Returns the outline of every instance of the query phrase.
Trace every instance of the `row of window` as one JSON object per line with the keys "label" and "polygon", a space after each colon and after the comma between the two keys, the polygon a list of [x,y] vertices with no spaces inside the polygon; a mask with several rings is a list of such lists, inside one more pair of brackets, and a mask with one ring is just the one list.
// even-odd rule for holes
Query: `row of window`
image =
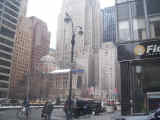
{"label": "row of window", "polygon": [[[60,88],[63,89],[67,89],[69,85],[68,80],[69,79],[62,78],[61,80],[59,79],[58,78],[55,82],[55,88],[60,89]],[[77,88],[81,88],[82,86],[82,77],[80,76],[78,76],[77,84],[76,81],[73,81],[73,87],[74,85],[75,84]]]}
{"label": "row of window", "polygon": [[[0,59],[0,65],[3,65],[9,67],[11,66],[11,63],[7,61],[3,60]],[[1,78],[1,77],[0,76],[0,78]]]}
{"label": "row of window", "polygon": [[8,37],[12,39],[14,39],[15,34],[16,33],[2,26],[0,30],[0,34],[1,34]]}
{"label": "row of window", "polygon": [[0,83],[0,88],[8,88],[9,84],[8,86],[8,83]]}
{"label": "row of window", "polygon": [[10,72],[10,70],[5,68],[0,67],[0,73],[2,73],[9,74]]}
{"label": "row of window", "polygon": [[8,0],[10,1],[15,4],[15,5],[20,6],[20,3],[16,0]]}
{"label": "row of window", "polygon": [[8,2],[6,2],[5,5],[9,7],[10,8],[11,8],[16,11],[19,12],[19,9],[10,3]]}
{"label": "row of window", "polygon": [[[131,35],[133,35],[134,38],[132,39],[137,40],[143,40],[147,39],[146,26],[144,25],[143,27],[143,24],[145,23],[144,21],[142,25],[142,23],[138,25],[137,25],[134,23],[132,23],[134,28],[138,28],[137,29],[133,29],[133,33],[131,34],[130,33],[129,27],[130,29],[129,22],[127,21],[125,22],[119,22],[119,40],[122,41],[130,41],[131,39]],[[150,22],[150,26],[149,24],[150,28],[151,38],[159,38],[160,36],[160,20],[158,21]]]}
{"label": "row of window", "polygon": [[16,24],[17,24],[18,21],[13,17],[7,14],[3,14],[3,17],[12,22]]}
{"label": "row of window", "polygon": [[7,51],[5,52],[10,52],[11,53],[12,52],[12,48],[7,47],[0,44],[0,50]]}
{"label": "row of window", "polygon": [[0,75],[0,80],[9,81],[9,77],[7,76]]}
{"label": "row of window", "polygon": [[[130,7],[128,2],[122,4],[118,4],[117,6],[118,18],[119,20],[128,19],[129,19],[130,14],[129,12],[131,11],[133,17],[144,17],[145,13],[144,11],[144,7],[143,0],[135,0],[135,1],[130,3]],[[149,16],[150,15],[159,14],[160,13],[160,9],[159,4],[160,6],[160,0],[146,0],[147,6],[146,4],[147,8],[147,12]]]}
{"label": "row of window", "polygon": [[[13,17],[18,17],[18,14],[12,10],[8,9],[9,8],[5,7],[5,12],[6,12],[10,15],[15,16]],[[1,3],[0,5],[0,9],[2,9],[4,7]],[[17,9],[16,7],[17,10],[15,11],[19,11],[18,7]],[[0,16],[2,12],[3,11],[0,11]],[[11,4],[7,2],[6,4]],[[10,8],[12,6],[8,7]]]}
{"label": "row of window", "polygon": [[11,59],[11,55],[10,55],[0,52],[0,56],[3,58],[12,60]]}
{"label": "row of window", "polygon": [[16,30],[16,25],[13,24],[5,20],[3,20],[2,23],[3,24],[15,30]]}
{"label": "row of window", "polygon": [[13,41],[8,40],[1,37],[0,38],[0,42],[8,45],[12,47],[13,47]]}
{"label": "row of window", "polygon": [[[117,5],[118,13],[118,20],[119,36],[119,40],[122,41],[129,41],[134,39],[135,40],[142,40],[147,39],[147,33],[148,35],[146,28],[147,26],[145,21],[144,12],[144,7],[143,0],[135,0],[135,2],[119,4]],[[147,4],[147,11],[149,19],[149,29],[151,34],[151,38],[159,38],[160,36],[160,17],[157,15],[160,14],[160,10],[159,6],[160,2],[159,0],[146,0]],[[154,15],[157,14],[156,16],[152,17],[150,17],[150,15]],[[128,20],[131,19],[132,19],[132,21]]]}
{"label": "row of window", "polygon": [[18,16],[19,15],[15,12],[5,7],[5,12],[6,12],[11,15],[17,18]]}
{"label": "row of window", "polygon": [[56,80],[55,83],[55,87],[58,89],[64,89],[68,88],[68,84],[67,79],[63,80]]}

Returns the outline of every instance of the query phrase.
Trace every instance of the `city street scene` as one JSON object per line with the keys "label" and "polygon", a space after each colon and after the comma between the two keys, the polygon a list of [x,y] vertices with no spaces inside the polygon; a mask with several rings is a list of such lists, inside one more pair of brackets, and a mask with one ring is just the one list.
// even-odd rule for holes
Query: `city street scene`
{"label": "city street scene", "polygon": [[0,120],[160,120],[160,42],[160,0],[0,0]]}

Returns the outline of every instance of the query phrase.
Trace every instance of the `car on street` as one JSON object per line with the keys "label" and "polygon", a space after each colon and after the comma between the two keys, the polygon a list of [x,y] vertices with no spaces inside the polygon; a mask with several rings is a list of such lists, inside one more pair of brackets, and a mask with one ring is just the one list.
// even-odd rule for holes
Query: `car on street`
{"label": "car on street", "polygon": [[[91,99],[77,99],[76,102],[72,101],[72,107],[73,117],[77,118],[84,115],[91,114],[95,114],[95,115],[105,111],[105,110],[102,106],[100,101],[95,100]],[[68,106],[68,102],[67,100],[64,106],[64,110],[67,114]]]}
{"label": "car on street", "polygon": [[160,120],[160,109],[156,109],[158,110],[155,110],[149,113],[149,115],[142,115],[140,116],[141,115],[135,116],[122,116],[118,118],[114,119],[117,120]]}

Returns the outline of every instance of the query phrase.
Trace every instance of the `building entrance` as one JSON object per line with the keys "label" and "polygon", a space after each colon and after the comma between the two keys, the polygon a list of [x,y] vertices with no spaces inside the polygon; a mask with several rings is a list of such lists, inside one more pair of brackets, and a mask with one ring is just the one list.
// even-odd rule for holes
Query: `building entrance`
{"label": "building entrance", "polygon": [[[133,64],[132,64],[135,69],[135,78],[133,91],[134,91],[133,97],[134,99],[134,112],[137,113],[145,113],[157,108],[157,105],[160,104],[160,101],[158,104],[158,102],[160,99],[160,94],[157,94],[156,97],[152,95],[151,94],[152,93],[156,92],[160,92],[160,63],[156,62],[146,62],[142,61],[144,62],[136,62]],[[150,93],[150,97],[149,94],[149,92]]]}

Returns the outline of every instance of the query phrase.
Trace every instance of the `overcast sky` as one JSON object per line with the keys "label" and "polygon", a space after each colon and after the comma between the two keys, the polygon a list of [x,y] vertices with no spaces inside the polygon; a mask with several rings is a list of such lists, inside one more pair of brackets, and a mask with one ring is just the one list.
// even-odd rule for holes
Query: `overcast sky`
{"label": "overcast sky", "polygon": [[[60,9],[62,5],[62,0],[29,0],[28,7],[27,15],[28,17],[31,16],[35,16],[41,19],[47,23],[49,30],[51,33],[51,43],[50,47],[52,48],[56,48],[56,38],[57,22],[57,17],[60,11]],[[101,5],[101,9],[102,8],[114,5],[114,0],[100,0]]]}

